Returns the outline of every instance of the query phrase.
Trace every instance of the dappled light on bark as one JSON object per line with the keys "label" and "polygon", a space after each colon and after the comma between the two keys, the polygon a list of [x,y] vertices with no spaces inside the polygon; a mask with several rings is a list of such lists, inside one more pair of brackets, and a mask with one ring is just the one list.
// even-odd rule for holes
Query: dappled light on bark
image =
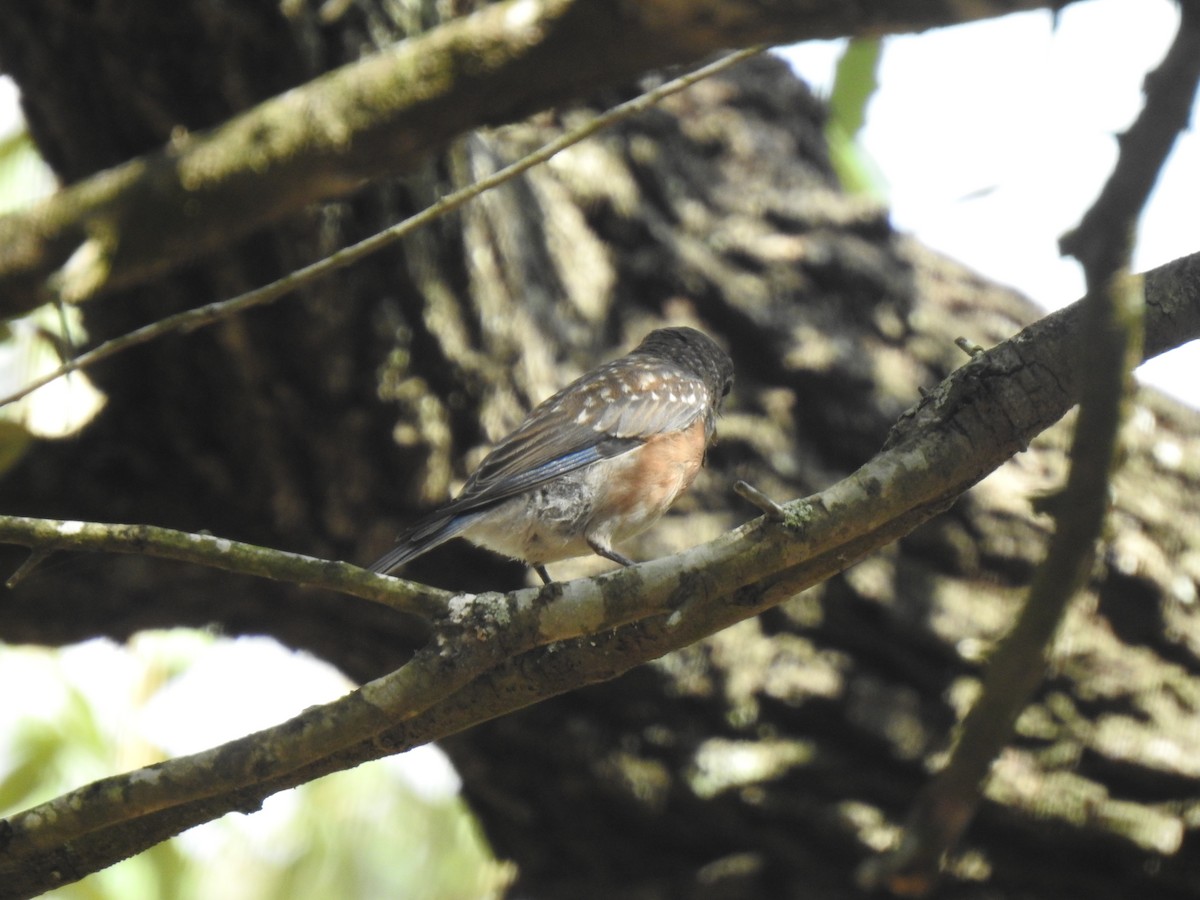
{"label": "dappled light on bark", "polygon": [[[109,406],[75,442],[40,445],[1,486],[4,509],[57,519],[146,523],[365,564],[388,547],[398,529],[444,498],[535,402],[664,322],[701,327],[728,345],[739,375],[705,468],[673,514],[626,550],[641,561],[697,546],[761,514],[733,488],[739,478],[780,503],[828,488],[980,386],[1012,391],[1013,409],[1057,419],[1053,396],[1076,396],[1071,369],[1047,380],[1019,354],[971,362],[953,342],[960,336],[989,349],[1038,316],[1032,305],[893,233],[885,209],[838,194],[823,148],[820,105],[778,60],[758,59],[595,138],[290,302],[116,357],[95,370]],[[515,893],[535,897],[855,897],[854,867],[893,843],[914,796],[943,758],[948,733],[974,697],[987,655],[1010,627],[1049,530],[1033,499],[1062,485],[1067,431],[1054,426],[944,513],[840,575],[798,594],[784,571],[755,597],[734,591],[726,602],[779,602],[774,609],[601,684],[672,639],[664,616],[490,664],[460,695],[299,773],[306,778],[403,745],[416,734],[459,732],[445,742],[494,849],[520,867]],[[1195,880],[1196,719],[1200,657],[1196,514],[1200,416],[1142,391],[1125,430],[1128,463],[1116,480],[1111,539],[1065,623],[1050,671],[994,769],[978,819],[948,863],[943,896],[1185,896]],[[83,556],[35,571],[0,606],[0,637],[52,644],[164,625],[216,626],[228,634],[266,634],[327,659],[362,683],[393,671],[421,645],[428,631],[377,603],[135,556]],[[504,165],[630,91],[609,87],[596,97],[460,140],[406,175],[294,215],[194,267],[86,305],[94,340],[251,288],[399,220],[450,190]],[[258,100],[373,46],[387,5],[357,2],[335,26],[271,19],[252,62],[231,60],[225,81],[186,90],[148,77],[162,60],[131,54],[156,102],[93,78],[114,121],[137,123],[95,145],[71,138],[97,128],[95,101],[73,99],[55,70],[71,53],[39,55],[0,34],[0,61],[22,63],[50,157],[71,180],[159,145],[164,121],[216,123]],[[448,545],[411,565],[405,576],[454,591],[508,591],[526,583],[522,569],[465,546]],[[1196,296],[1194,264],[1183,263],[1150,279],[1150,296]],[[1149,319],[1146,346],[1155,352],[1190,328],[1186,309]],[[466,704],[494,699],[529,709],[477,726]],[[1021,353],[1062,338],[1069,314],[1033,331]],[[200,26],[186,36],[199,57],[227,36]],[[561,581],[609,566],[586,559],[554,570]],[[804,509],[789,507],[785,524],[803,539]],[[184,813],[201,822],[211,801],[200,796]],[[287,779],[249,790],[247,809]],[[11,20],[30,23],[35,7],[23,3]],[[151,814],[147,834],[174,833]],[[559,698],[555,686],[598,682]]]}

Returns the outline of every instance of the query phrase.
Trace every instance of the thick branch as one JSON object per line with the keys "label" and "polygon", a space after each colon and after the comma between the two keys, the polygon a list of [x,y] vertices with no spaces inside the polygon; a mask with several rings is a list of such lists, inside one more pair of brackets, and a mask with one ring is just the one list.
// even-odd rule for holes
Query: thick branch
{"label": "thick branch", "polygon": [[169,316],[107,341],[82,354],[66,360],[56,369],[30,381],[15,391],[0,398],[0,407],[16,401],[69,372],[79,371],[131,348],[174,332],[195,331],[250,309],[272,303],[323,277],[328,276],[390,246],[495,187],[512,179],[615,123],[643,112],[666,97],[761,52],[764,48],[760,46],[732,53],[618,105],[496,172],[442,197],[419,212],[371,236],[267,284],[231,298],[217,301]]}
{"label": "thick branch", "polygon": [[[891,448],[822,494],[788,505],[782,524],[759,519],[705,546],[591,580],[475,599],[452,610],[455,628],[408,666],[330,705],[309,710],[292,721],[217,749],[104,781],[19,815],[0,826],[0,881],[7,896],[27,895],[85,875],[204,820],[257,805],[267,795],[318,776],[441,737],[587,683],[606,679],[754,614],[845,567],[931,517],[1056,420],[1079,398],[1079,379],[1067,350],[1078,338],[1079,304],[1038,323],[960,369],[892,434]],[[1200,334],[1200,260],[1192,258],[1166,266],[1147,281],[1160,302],[1153,307],[1153,318],[1173,317],[1170,328],[1155,320],[1150,345],[1155,353]],[[108,802],[92,808],[85,828],[64,812],[102,799]],[[138,794],[137,805],[126,806],[127,791]],[[635,627],[611,627],[645,618]],[[563,639],[588,632],[586,640]]]}
{"label": "thick branch", "polygon": [[504,122],[655,68],[696,60],[719,49],[829,37],[911,31],[1016,11],[1064,5],[1046,0],[997,0],[965,6],[918,0],[901,4],[873,0],[849,6],[840,2],[759,4],[734,0],[602,4],[572,0],[508,0],[442,26],[267,101],[211,131],[182,137],[160,152],[125,163],[68,188],[28,212],[0,218],[0,315],[15,316],[56,297],[75,302],[149,279],[316,202],[349,193],[371,179],[408,170],[427,154],[468,129]]}

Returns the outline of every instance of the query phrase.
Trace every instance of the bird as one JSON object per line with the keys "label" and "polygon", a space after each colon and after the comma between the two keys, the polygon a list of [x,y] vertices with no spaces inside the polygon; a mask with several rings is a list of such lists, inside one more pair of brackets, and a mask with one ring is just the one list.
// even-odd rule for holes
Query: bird
{"label": "bird", "polygon": [[688,326],[654,329],[629,354],[596,367],[539,404],[518,427],[491,449],[456,497],[423,517],[398,537],[396,545],[368,568],[389,575],[411,560],[456,537],[526,563],[549,585],[548,563],[593,553],[627,567],[634,562],[612,546],[649,528],[690,485],[700,469],[715,431],[717,413],[733,385],[734,367],[729,355],[709,336]]}

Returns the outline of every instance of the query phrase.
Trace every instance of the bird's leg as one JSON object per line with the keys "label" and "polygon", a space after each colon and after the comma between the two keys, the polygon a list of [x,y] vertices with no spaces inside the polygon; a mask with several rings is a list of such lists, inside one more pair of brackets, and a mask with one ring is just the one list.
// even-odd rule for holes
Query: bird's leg
{"label": "bird's leg", "polygon": [[544,584],[550,584],[552,580],[549,575],[546,569],[543,565],[534,565],[532,567],[536,573],[540,576]]}
{"label": "bird's leg", "polygon": [[610,547],[604,545],[594,538],[587,538],[587,543],[594,553],[617,563],[623,566],[630,566],[635,565],[635,561],[621,554]]}

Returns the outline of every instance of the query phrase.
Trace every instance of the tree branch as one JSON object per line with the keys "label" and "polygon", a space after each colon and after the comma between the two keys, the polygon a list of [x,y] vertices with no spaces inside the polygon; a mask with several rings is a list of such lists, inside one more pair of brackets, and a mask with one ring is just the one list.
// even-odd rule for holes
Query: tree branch
{"label": "tree branch", "polygon": [[1017,720],[1043,679],[1050,646],[1071,601],[1086,584],[1109,505],[1110,481],[1117,467],[1119,431],[1127,410],[1133,369],[1141,359],[1143,332],[1143,281],[1127,274],[1136,220],[1178,135],[1187,127],[1200,79],[1200,4],[1186,2],[1178,34],[1164,61],[1146,81],[1146,102],[1137,120],[1122,138],[1118,163],[1101,193],[1076,229],[1062,239],[1063,250],[1083,263],[1088,290],[1082,305],[1082,329],[1066,355],[1081,373],[1080,410],[1070,453],[1071,467],[1064,490],[1053,502],[1055,529],[1043,563],[1037,568],[1023,611],[990,660],[980,696],[965,717],[947,764],[918,796],[908,816],[904,836],[894,850],[861,866],[859,880],[872,889],[883,887],[903,896],[924,896],[934,888],[944,855],[955,846],[976,814],[991,764],[1013,737]]}
{"label": "tree branch", "polygon": [[137,346],[176,332],[190,332],[216,323],[247,310],[272,303],[321,278],[328,276],[394,244],[418,229],[444,216],[491,189],[512,179],[604,129],[646,110],[663,99],[761,52],[766,48],[759,46],[732,53],[612,108],[527,155],[493,173],[443,197],[417,213],[396,224],[267,284],[234,297],[180,312],[111,339],[75,357],[0,399],[0,407],[17,401],[64,375],[91,367],[97,363]]}
{"label": "tree branch", "polygon": [[[209,818],[255,808],[265,796],[307,780],[439,738],[557,694],[618,674],[762,611],[858,560],[930,518],[1064,414],[1079,399],[1081,382],[1067,352],[1080,335],[1080,304],[1042,320],[959,369],[895,428],[887,450],[826,492],[785,505],[783,522],[759,519],[692,551],[588,579],[499,595],[460,596],[450,603],[432,642],[404,667],[331,704],[312,708],[288,722],[211,750],[98,782],[0,822],[0,896],[27,896],[88,874]],[[1151,319],[1171,318],[1170,328],[1154,321],[1152,353],[1200,335],[1200,258],[1194,257],[1165,266],[1146,281],[1159,296]]]}
{"label": "tree branch", "polygon": [[[429,620],[443,614],[452,593],[374,573],[351,564],[269,549],[220,537],[145,525],[105,524],[0,515],[0,542],[29,547],[39,562],[55,551],[98,551],[143,555],[199,564],[226,571],[332,590],[381,604]],[[6,582],[10,588],[31,569],[27,563]]]}
{"label": "tree branch", "polygon": [[967,5],[918,0],[902,3],[874,0],[848,6],[835,0],[762,4],[736,0],[602,4],[572,0],[508,0],[453,21],[279,95],[209,131],[183,136],[161,151],[129,161],[69,187],[29,211],[0,218],[0,315],[11,318],[55,298],[76,302],[148,280],[319,201],[348,194],[372,179],[408,170],[435,149],[471,128],[503,123],[653,69],[697,60],[720,49],[813,39],[913,31],[1016,11],[1063,6],[1053,0],[996,0]]}

